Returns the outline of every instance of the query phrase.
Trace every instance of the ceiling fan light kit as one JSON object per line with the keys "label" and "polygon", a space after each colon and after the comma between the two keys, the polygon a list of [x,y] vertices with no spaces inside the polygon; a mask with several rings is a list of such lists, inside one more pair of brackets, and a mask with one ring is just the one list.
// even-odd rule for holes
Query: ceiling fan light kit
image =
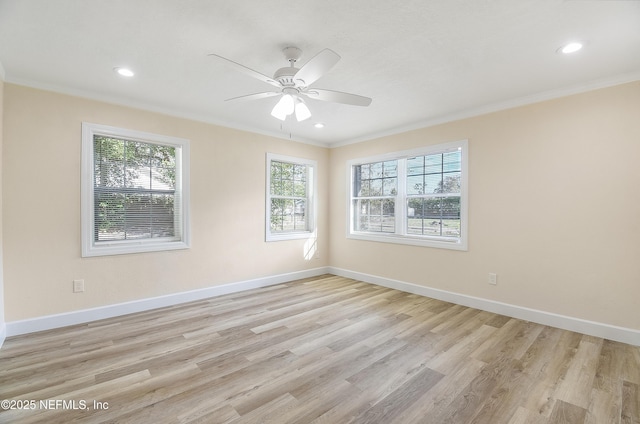
{"label": "ceiling fan light kit", "polygon": [[297,121],[303,121],[311,117],[311,113],[310,111],[304,102],[301,98],[297,97],[296,100],[295,109],[295,113]]}
{"label": "ceiling fan light kit", "polygon": [[279,119],[284,121],[287,116],[291,115],[294,111],[294,101],[293,97],[289,94],[284,94],[277,103],[272,110],[271,115]]}
{"label": "ceiling fan light kit", "polygon": [[368,106],[373,99],[367,97],[336,91],[316,88],[310,89],[310,85],[331,69],[340,59],[340,55],[329,49],[324,49],[300,68],[294,66],[303,53],[299,48],[291,46],[282,50],[290,66],[278,69],[272,78],[245,66],[215,54],[210,55],[222,59],[239,71],[268,84],[276,87],[280,90],[246,95],[227,99],[228,101],[260,99],[280,95],[281,97],[272,110],[271,115],[283,122],[289,116],[295,113],[297,121],[302,121],[311,117],[311,112],[304,102],[303,97],[312,98],[316,100],[359,106]]}
{"label": "ceiling fan light kit", "polygon": [[311,117],[311,112],[301,98],[294,95],[284,94],[272,110],[271,115],[282,121],[286,120],[286,117],[294,113],[298,122],[303,121]]}

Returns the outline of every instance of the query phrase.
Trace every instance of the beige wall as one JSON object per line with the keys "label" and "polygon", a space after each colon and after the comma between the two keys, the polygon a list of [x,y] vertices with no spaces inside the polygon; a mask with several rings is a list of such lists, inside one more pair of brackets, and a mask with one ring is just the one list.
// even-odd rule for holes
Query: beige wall
{"label": "beige wall", "polygon": [[[84,309],[329,265],[448,291],[629,328],[640,329],[637,301],[640,297],[640,197],[637,185],[640,180],[640,119],[640,81],[337,148],[326,149],[109,104],[4,83],[4,117],[2,174],[5,313],[6,322]],[[191,250],[91,258],[80,258],[80,123],[85,121],[191,139]],[[465,252],[351,240],[345,238],[346,204],[345,162],[349,159],[468,138],[470,159],[469,251]],[[316,159],[319,165],[319,259],[304,260],[304,240],[264,243],[264,185],[266,152]],[[72,279],[86,279],[86,293],[72,294]],[[498,286],[487,285],[488,272],[498,273]]]}
{"label": "beige wall", "polygon": [[[330,153],[330,262],[332,266],[510,304],[608,324],[640,329],[640,188],[640,82],[636,82],[490,114],[333,149]],[[346,160],[461,139],[469,139],[469,250],[464,252],[346,239]],[[488,272],[498,273],[498,286],[490,286],[487,282]]]}
{"label": "beige wall", "polygon": [[[7,322],[107,305],[257,278],[326,266],[328,242],[327,201],[320,202],[318,243],[319,258],[306,261],[303,252],[304,240],[264,243],[265,175],[265,154],[270,152],[318,160],[319,199],[327,199],[328,153],[327,149],[94,101],[9,84],[5,84],[4,156],[3,160],[5,309]],[[191,140],[191,216],[192,246],[189,250],[89,258],[81,258],[80,231],[80,181],[81,125],[83,121],[185,138]],[[85,279],[86,293],[72,294],[73,279]]]}
{"label": "beige wall", "polygon": [[[2,344],[6,329],[5,322],[4,288],[3,271],[3,243],[2,206],[2,186],[3,162],[2,158],[3,144],[3,120],[4,114],[3,110],[4,100],[4,82],[1,76],[0,79],[0,347]],[[0,64],[0,70],[3,68]]]}

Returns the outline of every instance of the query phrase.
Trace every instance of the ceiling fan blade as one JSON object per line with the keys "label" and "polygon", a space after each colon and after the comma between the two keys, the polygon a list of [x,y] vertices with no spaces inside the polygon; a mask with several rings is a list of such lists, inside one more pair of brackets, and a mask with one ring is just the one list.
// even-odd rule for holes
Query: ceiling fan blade
{"label": "ceiling fan blade", "polygon": [[261,92],[263,93],[258,93],[240,96],[232,98],[227,99],[224,101],[236,101],[253,100],[266,98],[282,94],[281,92]]}
{"label": "ceiling fan blade", "polygon": [[264,82],[280,88],[282,86],[272,78],[238,63],[231,60],[223,57],[216,54],[209,54],[209,56],[213,56],[223,60],[229,65],[241,72],[252,77]]}
{"label": "ceiling fan blade", "polygon": [[358,106],[369,106],[373,102],[371,98],[353,94],[330,90],[313,88],[301,93],[313,99]]}
{"label": "ceiling fan blade", "polygon": [[337,53],[329,49],[324,49],[312,58],[300,68],[293,78],[296,85],[303,87],[308,87],[333,67],[341,58]]}

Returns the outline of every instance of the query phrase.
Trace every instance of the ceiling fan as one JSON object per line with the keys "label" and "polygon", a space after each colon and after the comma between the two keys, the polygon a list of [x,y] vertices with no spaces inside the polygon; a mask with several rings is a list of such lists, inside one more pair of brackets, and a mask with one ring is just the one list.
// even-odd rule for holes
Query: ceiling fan
{"label": "ceiling fan", "polygon": [[363,96],[337,91],[309,87],[318,79],[327,72],[342,58],[331,49],[324,49],[299,68],[294,66],[302,55],[302,51],[296,47],[286,47],[282,51],[290,65],[277,70],[272,78],[268,76],[221,56],[214,54],[209,54],[225,61],[236,69],[250,76],[273,86],[278,90],[245,95],[228,99],[225,101],[250,100],[261,99],[276,96],[282,96],[272,110],[271,115],[283,121],[289,116],[295,114],[297,120],[302,121],[310,117],[311,113],[305,103],[303,98],[360,106],[368,106],[373,99]]}

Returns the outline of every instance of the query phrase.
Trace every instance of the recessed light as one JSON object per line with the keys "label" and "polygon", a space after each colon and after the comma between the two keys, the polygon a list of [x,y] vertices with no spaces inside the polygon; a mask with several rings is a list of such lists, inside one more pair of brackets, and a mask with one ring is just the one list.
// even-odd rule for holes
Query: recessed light
{"label": "recessed light", "polygon": [[320,128],[324,128],[324,124],[319,122],[315,124],[314,123],[314,127],[320,129]]}
{"label": "recessed light", "polygon": [[558,49],[558,51],[564,54],[568,54],[573,53],[578,51],[583,47],[582,43],[576,42],[572,42],[565,45]]}
{"label": "recessed light", "polygon": [[136,74],[133,71],[127,68],[120,67],[116,67],[112,70],[120,75],[126,77],[132,77]]}

